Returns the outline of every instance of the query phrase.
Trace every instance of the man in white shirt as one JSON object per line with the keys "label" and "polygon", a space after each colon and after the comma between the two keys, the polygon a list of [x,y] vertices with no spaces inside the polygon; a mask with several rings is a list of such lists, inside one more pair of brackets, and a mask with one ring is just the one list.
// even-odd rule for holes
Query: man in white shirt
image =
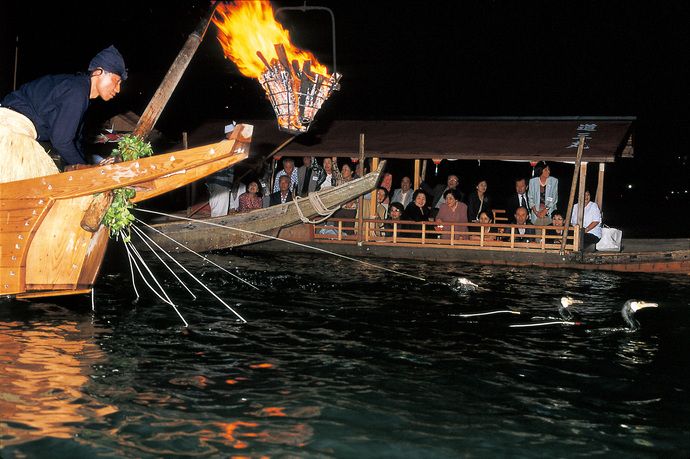
{"label": "man in white shirt", "polygon": [[515,218],[515,214],[519,206],[520,207],[530,208],[527,193],[527,181],[523,178],[515,178],[515,186],[516,192],[509,196],[506,202],[506,216],[509,220],[509,222],[514,224],[516,222]]}

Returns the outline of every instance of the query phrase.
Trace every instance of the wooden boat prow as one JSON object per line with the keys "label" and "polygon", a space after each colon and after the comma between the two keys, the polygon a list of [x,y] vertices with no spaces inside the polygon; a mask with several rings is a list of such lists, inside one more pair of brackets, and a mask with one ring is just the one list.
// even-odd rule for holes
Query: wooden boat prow
{"label": "wooden boat prow", "polygon": [[[163,249],[172,252],[180,252],[188,250],[200,252],[237,247],[264,241],[278,235],[280,230],[303,222],[302,217],[309,219],[322,218],[317,209],[319,205],[332,209],[351,201],[375,189],[379,181],[386,162],[382,161],[376,170],[360,178],[336,187],[328,187],[321,191],[312,193],[312,198],[297,198],[296,202],[292,202],[239,214],[227,216],[178,221],[154,224],[152,230],[146,229],[147,234]],[[321,204],[314,205],[312,199],[318,200]]]}
{"label": "wooden boat prow", "polygon": [[81,228],[81,220],[96,194],[123,187],[134,187],[137,191],[132,203],[148,199],[192,182],[247,158],[253,130],[252,125],[237,125],[231,140],[203,146],[105,166],[99,166],[48,176],[0,184],[0,295],[20,298],[81,293],[90,291],[98,274],[108,241],[108,228],[103,227],[92,233]]}

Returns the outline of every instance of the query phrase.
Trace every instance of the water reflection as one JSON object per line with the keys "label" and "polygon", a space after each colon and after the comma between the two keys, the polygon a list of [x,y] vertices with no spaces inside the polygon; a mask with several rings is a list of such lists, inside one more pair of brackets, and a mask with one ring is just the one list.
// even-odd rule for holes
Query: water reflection
{"label": "water reflection", "polygon": [[[246,315],[250,322],[240,325],[224,307],[200,296],[198,300],[175,299],[192,326],[184,328],[166,305],[146,294],[136,301],[126,297],[127,275],[105,276],[96,297],[96,325],[90,324],[88,308],[67,313],[53,305],[25,305],[36,314],[0,310],[2,380],[12,382],[11,390],[3,389],[3,421],[12,426],[2,455],[39,457],[53,438],[66,439],[54,449],[65,458],[77,442],[114,457],[483,457],[612,455],[626,458],[631,449],[649,457],[690,451],[690,402],[685,353],[690,345],[689,285],[655,276],[391,261],[390,267],[424,275],[428,283],[374,272],[349,261],[282,255],[243,259],[213,254],[219,264],[231,266],[262,289],[257,292],[198,260],[196,271],[216,293]],[[558,314],[557,301],[565,293],[583,301],[574,311],[581,325],[511,329],[511,323],[541,321]],[[627,332],[620,311],[625,300],[632,297],[657,301],[662,305],[640,316],[640,331]],[[453,292],[449,280],[460,275],[481,285],[476,291]],[[509,308],[521,313],[462,318],[460,313],[493,311]],[[12,413],[4,414],[5,400],[11,400]]]}
{"label": "water reflection", "polygon": [[[94,366],[106,361],[106,357],[96,343],[96,336],[103,331],[95,327],[88,320],[78,321],[49,320],[27,323],[15,321],[9,322],[0,322],[0,370],[1,388],[3,447],[45,437],[52,437],[65,439],[74,437],[80,426],[87,421],[96,421],[109,414],[116,412],[117,408],[94,399],[88,393]],[[51,307],[48,305],[36,304],[35,308]]]}

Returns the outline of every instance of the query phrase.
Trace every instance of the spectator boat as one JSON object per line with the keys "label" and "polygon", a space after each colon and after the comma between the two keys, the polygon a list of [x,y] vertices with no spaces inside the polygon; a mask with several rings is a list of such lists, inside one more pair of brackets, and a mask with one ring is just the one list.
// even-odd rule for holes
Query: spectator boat
{"label": "spectator boat", "polygon": [[[498,118],[419,120],[354,120],[334,121],[323,127],[316,126],[311,132],[309,141],[293,142],[281,152],[284,157],[357,157],[362,145],[366,146],[361,157],[393,161],[406,160],[414,163],[414,170],[406,165],[405,176],[418,177],[422,161],[433,159],[436,164],[444,160],[521,162],[530,164],[542,160],[561,167],[560,186],[565,198],[559,204],[559,210],[569,214],[575,202],[581,202],[588,168],[596,170],[592,195],[604,214],[604,223],[612,224],[606,218],[607,208],[603,200],[603,187],[606,165],[633,156],[633,118],[550,117],[546,118]],[[643,272],[690,273],[690,239],[626,239],[624,233],[620,252],[593,251],[582,243],[580,226],[570,227],[564,244],[557,244],[554,236],[536,239],[530,243],[518,242],[515,237],[517,226],[508,224],[504,214],[496,211],[493,225],[485,225],[484,230],[503,228],[504,234],[498,241],[484,236],[480,224],[468,224],[475,239],[438,239],[439,232],[432,223],[418,224],[418,228],[409,230],[399,227],[386,238],[377,230],[382,221],[366,218],[373,213],[366,212],[363,219],[329,219],[338,231],[336,235],[323,235],[324,224],[302,224],[281,230],[277,236],[300,244],[288,244],[279,240],[272,240],[242,248],[248,250],[307,251],[317,249],[358,257],[374,257],[467,262],[505,265]],[[282,139],[258,126],[255,143],[279,145]],[[374,195],[361,198],[360,208],[369,206]],[[410,238],[406,231],[423,232],[423,238]]]}

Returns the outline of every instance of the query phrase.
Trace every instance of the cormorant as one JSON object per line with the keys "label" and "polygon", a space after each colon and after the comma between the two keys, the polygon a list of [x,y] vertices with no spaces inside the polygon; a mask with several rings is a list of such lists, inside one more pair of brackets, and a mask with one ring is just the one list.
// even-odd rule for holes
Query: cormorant
{"label": "cormorant", "polygon": [[570,297],[561,297],[561,298],[558,304],[558,310],[561,317],[564,321],[572,321],[575,317],[571,311],[568,307],[576,303],[580,304],[583,302],[579,300],[575,300]]}
{"label": "cormorant", "polygon": [[475,290],[479,286],[473,283],[466,278],[456,278],[458,277],[452,279],[450,283],[450,287],[455,291],[466,290]]}
{"label": "cormorant", "polygon": [[658,307],[658,303],[649,303],[644,301],[632,300],[627,300],[623,306],[621,313],[623,318],[629,326],[629,331],[635,331],[639,329],[640,323],[635,319],[634,314],[640,309],[648,307]]}

